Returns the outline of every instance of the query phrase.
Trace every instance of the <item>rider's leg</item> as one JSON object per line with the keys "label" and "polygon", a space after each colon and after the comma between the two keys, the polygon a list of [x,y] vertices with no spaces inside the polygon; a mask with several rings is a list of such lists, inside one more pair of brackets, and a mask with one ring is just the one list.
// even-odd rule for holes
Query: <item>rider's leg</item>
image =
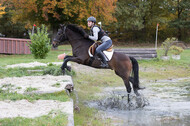
{"label": "rider's leg", "polygon": [[106,68],[108,67],[108,65],[105,55],[104,56],[103,52],[100,52],[97,54],[99,58],[101,58],[102,63],[101,66],[101,67]]}
{"label": "rider's leg", "polygon": [[104,42],[99,46],[96,48],[96,54],[102,59],[102,63],[104,63],[100,66],[104,67],[108,67],[108,66],[105,55],[104,56],[103,51],[109,48],[109,46],[110,48],[112,44],[112,40],[107,40],[109,41]]}

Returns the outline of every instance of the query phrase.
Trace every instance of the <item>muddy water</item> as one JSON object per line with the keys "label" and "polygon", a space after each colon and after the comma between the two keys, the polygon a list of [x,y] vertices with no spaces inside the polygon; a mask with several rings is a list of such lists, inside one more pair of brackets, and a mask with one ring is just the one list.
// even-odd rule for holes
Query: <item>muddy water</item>
{"label": "muddy water", "polygon": [[141,83],[147,89],[140,91],[141,96],[137,97],[132,93],[130,96],[131,100],[129,104],[127,101],[127,95],[124,87],[106,88],[104,93],[102,95],[106,97],[96,101],[88,102],[89,107],[94,107],[98,109],[104,113],[105,118],[110,118],[116,120],[112,125],[125,126],[190,126],[190,78],[182,78],[184,79],[168,80],[163,80],[155,82],[147,82],[145,81]]}

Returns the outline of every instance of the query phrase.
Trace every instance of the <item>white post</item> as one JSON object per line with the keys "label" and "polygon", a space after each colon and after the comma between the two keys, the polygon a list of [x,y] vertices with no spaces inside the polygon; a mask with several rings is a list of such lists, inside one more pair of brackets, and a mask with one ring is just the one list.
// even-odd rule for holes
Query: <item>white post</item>
{"label": "white post", "polygon": [[32,36],[34,33],[34,27],[33,25],[32,32]]}
{"label": "white post", "polygon": [[100,25],[100,29],[102,26],[101,22],[98,22],[98,24]]}
{"label": "white post", "polygon": [[155,45],[155,49],[157,49],[157,42],[158,32],[158,28],[159,24],[157,22],[156,31],[156,36]]}

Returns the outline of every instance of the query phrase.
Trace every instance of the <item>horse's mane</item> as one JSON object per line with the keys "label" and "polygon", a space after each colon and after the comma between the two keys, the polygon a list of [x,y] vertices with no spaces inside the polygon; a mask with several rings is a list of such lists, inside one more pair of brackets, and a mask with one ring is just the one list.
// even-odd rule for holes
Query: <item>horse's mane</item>
{"label": "horse's mane", "polygon": [[66,28],[68,28],[73,31],[82,35],[83,37],[86,33],[82,27],[78,27],[78,26],[74,24],[70,24],[66,26],[68,27]]}
{"label": "horse's mane", "polygon": [[[79,33],[80,35],[84,37],[85,34],[87,34],[83,28],[78,26],[75,24],[68,24],[67,27],[69,29],[75,32],[75,33]],[[90,39],[89,38],[87,42],[92,43],[90,44],[94,43],[94,41]]]}

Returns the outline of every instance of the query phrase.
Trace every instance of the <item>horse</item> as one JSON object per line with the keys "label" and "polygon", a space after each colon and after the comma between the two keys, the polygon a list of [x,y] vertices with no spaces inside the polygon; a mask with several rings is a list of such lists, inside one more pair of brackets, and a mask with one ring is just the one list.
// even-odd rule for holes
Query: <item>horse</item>
{"label": "horse", "polygon": [[[61,67],[61,68],[64,73],[65,69],[66,69],[70,71],[72,67],[67,66],[67,62],[71,61],[74,62],[96,68],[101,68],[101,60],[97,58],[91,58],[88,53],[88,51],[89,47],[95,43],[94,41],[83,37],[85,36],[83,35],[87,34],[84,30],[84,29],[76,25],[72,24],[67,24],[69,25],[60,25],[60,27],[53,41],[53,47],[57,47],[60,43],[61,42],[62,43],[65,41],[69,41],[70,45],[71,43],[72,51],[73,55],[71,56],[69,55],[65,56],[63,63]],[[138,96],[140,95],[137,90],[144,89],[139,86],[139,66],[137,60],[133,57],[128,56],[122,53],[116,52],[114,52],[112,57],[110,61],[108,61],[108,63],[109,67],[105,69],[111,69],[115,71],[115,74],[122,78],[123,81],[125,85],[128,95],[128,102],[130,101],[129,96],[130,92],[131,94],[131,89],[132,89],[129,82],[131,82],[133,87],[134,93]]]}

